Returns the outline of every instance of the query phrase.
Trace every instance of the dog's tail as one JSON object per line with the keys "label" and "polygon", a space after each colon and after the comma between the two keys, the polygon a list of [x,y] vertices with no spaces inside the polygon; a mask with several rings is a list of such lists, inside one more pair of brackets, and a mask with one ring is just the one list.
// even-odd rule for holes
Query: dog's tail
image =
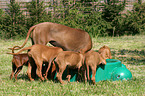
{"label": "dog's tail", "polygon": [[[23,48],[27,42],[31,32],[32,32],[32,30],[37,26],[35,25],[33,26],[29,29],[29,30],[27,34],[27,36],[22,46],[14,46],[13,48],[9,48],[7,49],[13,50],[17,50]],[[16,49],[16,47],[17,47],[17,48]]]}
{"label": "dog's tail", "polygon": [[[8,54],[17,55],[21,53],[23,51],[28,50],[32,48],[32,46],[28,47],[27,47],[20,50],[19,52],[15,53],[6,53]],[[14,51],[13,50],[13,52],[14,52]]]}
{"label": "dog's tail", "polygon": [[12,53],[14,53],[14,50],[16,47],[21,48],[20,46],[14,46],[12,49]]}

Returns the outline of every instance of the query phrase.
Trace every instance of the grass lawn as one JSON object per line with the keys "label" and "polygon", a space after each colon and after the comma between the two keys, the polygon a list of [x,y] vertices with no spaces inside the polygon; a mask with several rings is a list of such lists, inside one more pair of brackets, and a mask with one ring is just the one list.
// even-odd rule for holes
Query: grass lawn
{"label": "grass lawn", "polygon": [[[30,82],[28,78],[26,73],[27,69],[27,67],[23,67],[23,69],[18,76],[18,81],[12,80],[11,81],[9,77],[12,69],[11,66],[12,55],[5,54],[8,52],[12,52],[11,51],[7,49],[16,45],[22,45],[25,39],[15,40],[1,40],[0,38],[0,96],[15,95],[13,96],[20,95],[27,95],[32,96],[39,95],[37,96],[43,95],[48,96],[52,95],[53,96],[59,95],[82,96],[99,95],[108,96],[113,95],[118,96],[122,95],[124,96],[128,95],[135,96],[133,95],[141,96],[145,95],[145,35],[135,35],[137,36],[132,36],[112,37],[104,37],[92,38],[93,44],[93,48],[94,50],[98,50],[101,46],[105,45],[110,46],[113,59],[117,59],[121,61],[131,72],[133,76],[133,79],[128,81],[102,81],[98,82],[94,85],[88,83],[84,84],[83,82],[76,83],[78,82],[71,82],[64,85],[59,84],[61,83],[56,83],[52,81],[45,82],[41,82],[39,79],[34,81],[35,82]],[[25,46],[25,47],[31,45],[30,39]]]}

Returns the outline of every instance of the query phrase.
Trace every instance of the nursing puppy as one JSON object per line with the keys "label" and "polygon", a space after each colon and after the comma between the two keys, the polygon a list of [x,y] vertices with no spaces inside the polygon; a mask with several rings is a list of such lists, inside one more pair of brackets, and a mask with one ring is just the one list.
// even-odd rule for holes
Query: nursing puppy
{"label": "nursing puppy", "polygon": [[[64,84],[64,82],[62,80],[62,75],[64,71],[66,68],[67,67],[70,71],[71,67],[73,69],[78,68],[78,74],[80,70],[80,69],[83,64],[83,55],[81,53],[70,51],[64,51],[60,53],[59,53],[55,60],[54,61],[56,65],[57,69],[56,71],[57,73],[57,77],[56,75],[57,79],[61,82],[60,83]],[[69,81],[70,81],[70,77],[72,76],[68,75],[67,74],[68,80]]]}
{"label": "nursing puppy", "polygon": [[13,78],[13,74],[15,78],[17,81],[17,76],[22,69],[24,65],[28,66],[29,62],[29,58],[27,54],[28,53],[23,53],[21,54],[13,55],[12,64],[12,72],[10,76],[11,80]]}
{"label": "nursing puppy", "polygon": [[[28,53],[29,58],[30,66],[28,66],[28,71],[27,69],[28,76],[31,81],[35,80],[33,78],[32,80],[31,74],[31,70],[36,66],[37,68],[36,73],[38,76],[39,77],[40,77],[43,82],[44,80],[44,78],[45,77],[46,80],[48,80],[47,78],[47,74],[51,65],[51,64],[53,60],[58,54],[59,53],[63,51],[62,48],[56,47],[51,47],[43,45],[36,44],[30,47],[27,47],[20,50],[19,52],[15,53],[10,53],[8,54],[13,54],[15,55],[20,53],[25,50],[30,50]],[[43,62],[48,62],[48,67],[45,73],[45,76],[43,77],[42,74],[42,66]],[[35,64],[34,62],[35,60]]]}

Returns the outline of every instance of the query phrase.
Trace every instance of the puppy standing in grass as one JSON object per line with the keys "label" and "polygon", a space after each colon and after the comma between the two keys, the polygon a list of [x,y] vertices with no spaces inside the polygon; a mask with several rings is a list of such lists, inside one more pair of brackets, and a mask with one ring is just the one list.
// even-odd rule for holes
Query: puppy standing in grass
{"label": "puppy standing in grass", "polygon": [[[102,64],[106,65],[106,59],[103,58],[102,55],[99,54],[99,53],[92,50],[88,51],[85,55],[85,63],[86,67],[85,74],[86,74],[86,70],[87,70],[87,74],[88,80],[90,80],[89,71],[89,66],[91,68],[92,72],[92,76],[91,81],[92,79],[93,84],[95,84],[95,81],[96,69],[98,65]],[[86,75],[85,76],[85,83],[87,80]]]}
{"label": "puppy standing in grass", "polygon": [[[80,70],[80,69],[83,64],[84,58],[83,60],[84,56],[80,53],[71,51],[64,51],[60,53],[59,53],[55,60],[54,61],[56,65],[57,71],[56,69],[57,74],[56,78],[57,76],[57,78],[60,82],[60,83],[64,84],[64,82],[62,80],[62,75],[67,66],[68,66],[69,70],[71,68],[75,69],[73,68],[78,68],[78,74]],[[71,77],[69,76],[71,75],[67,75],[68,79],[68,81],[69,81]]]}
{"label": "puppy standing in grass", "polygon": [[[43,45],[36,44],[30,47],[27,47],[20,50],[19,52],[15,53],[10,53],[8,54],[13,54],[15,55],[20,53],[25,50],[30,50],[28,53],[30,64],[30,66],[28,66],[28,71],[27,69],[28,76],[31,81],[35,80],[33,78],[32,80],[31,73],[31,68],[32,70],[34,66],[37,66],[36,75],[37,73],[38,77],[40,77],[42,81],[44,81],[44,77],[42,75],[42,71],[41,73],[42,69],[42,66],[43,62],[48,62],[48,64],[49,62],[48,67],[45,73],[45,79],[48,80],[47,78],[47,74],[51,65],[51,64],[53,60],[58,54],[59,53],[63,51],[62,48],[56,47],[51,47]],[[36,63],[33,63],[33,59],[35,62]]]}
{"label": "puppy standing in grass", "polygon": [[[31,63],[29,63],[29,58],[27,53],[23,53],[21,54],[13,55],[12,64],[12,71],[10,77],[10,79],[12,79],[14,74],[15,74],[15,80],[17,80],[17,77],[20,71],[22,70],[23,66],[24,65],[29,66],[27,65]],[[12,50],[12,53],[14,53],[14,47]]]}
{"label": "puppy standing in grass", "polygon": [[[15,74],[15,78],[17,81],[17,76],[20,71],[22,70],[23,66],[24,65],[29,66],[27,65],[31,63],[29,63],[29,58],[27,54],[28,53],[21,53],[23,54],[13,55],[12,64],[12,72],[10,76],[11,80],[12,79],[14,74]],[[15,71],[16,71],[16,72],[15,73]]]}

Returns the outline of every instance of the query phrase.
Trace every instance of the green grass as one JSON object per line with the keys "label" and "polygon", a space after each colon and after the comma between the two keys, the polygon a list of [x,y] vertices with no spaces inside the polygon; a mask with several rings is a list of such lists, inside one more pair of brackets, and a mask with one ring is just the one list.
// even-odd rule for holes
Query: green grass
{"label": "green grass", "polygon": [[[106,95],[104,96],[111,95],[119,96],[122,95],[124,96],[129,95],[134,95],[141,96],[145,95],[145,35],[135,35],[137,36],[132,36],[112,37],[104,37],[92,38],[93,42],[93,48],[94,50],[98,50],[101,46],[106,45],[110,47],[113,58],[114,59],[122,60],[120,61],[124,64],[125,64],[128,69],[132,72],[133,78],[132,80],[126,81],[101,81],[96,83],[96,85],[91,85],[88,83],[85,84],[82,82],[79,83],[75,82],[68,83],[64,85],[51,81],[45,82],[41,82],[39,79],[32,82],[29,81],[26,73],[28,67],[24,67],[23,69],[18,76],[18,81],[8,79],[11,72],[11,65],[12,55],[5,54],[8,52],[12,52],[6,48],[8,48],[17,45],[21,45],[24,41],[24,39],[16,40],[0,40],[0,91],[0,95],[4,96],[9,95],[32,95],[30,96],[43,95],[47,96],[50,95],[54,96],[63,95],[78,96],[102,95]],[[30,40],[29,40],[26,46],[30,46],[31,44]]]}

